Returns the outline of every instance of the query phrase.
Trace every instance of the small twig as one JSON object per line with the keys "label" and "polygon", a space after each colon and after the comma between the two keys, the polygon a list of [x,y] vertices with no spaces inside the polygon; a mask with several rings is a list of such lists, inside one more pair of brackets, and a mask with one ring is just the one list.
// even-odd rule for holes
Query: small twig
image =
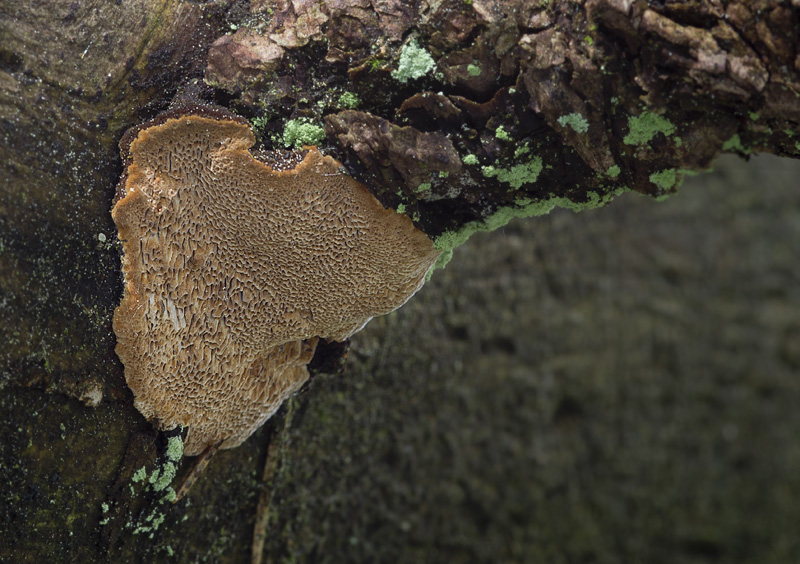
{"label": "small twig", "polygon": [[192,466],[183,480],[176,493],[176,496],[172,503],[176,503],[186,495],[192,486],[208,464],[210,460],[219,449],[222,443],[221,442],[207,447],[198,457],[194,462]]}

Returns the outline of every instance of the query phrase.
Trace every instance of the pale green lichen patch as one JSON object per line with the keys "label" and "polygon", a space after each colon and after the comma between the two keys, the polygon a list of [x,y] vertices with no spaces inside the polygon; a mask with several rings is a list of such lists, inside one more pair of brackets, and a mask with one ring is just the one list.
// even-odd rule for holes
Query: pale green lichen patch
{"label": "pale green lichen patch", "polygon": [[514,189],[519,189],[522,185],[536,182],[543,168],[542,158],[537,156],[526,163],[515,165],[509,168],[499,168],[492,166],[486,166],[482,167],[482,174],[487,177],[496,177],[500,182],[507,183]]}
{"label": "pale green lichen patch", "polygon": [[530,147],[528,143],[527,142],[524,144],[519,146],[515,149],[514,158],[518,158],[527,153],[530,152]]}
{"label": "pale green lichen patch", "polygon": [[[101,508],[103,515],[107,514],[110,508],[108,504],[104,502],[102,503],[101,504]],[[105,517],[99,521],[99,525],[104,526],[102,525],[107,525],[110,521],[110,517],[107,516]]]}
{"label": "pale green lichen patch", "polygon": [[435,66],[435,62],[429,53],[412,40],[402,48],[399,59],[397,68],[391,72],[391,76],[396,80],[405,84],[409,80],[421,78],[430,72]]}
{"label": "pale green lichen patch", "polygon": [[143,481],[146,477],[147,473],[145,467],[142,467],[136,471],[133,475],[131,479],[134,483]]}
{"label": "pale green lichen patch", "polygon": [[666,191],[674,187],[678,181],[678,177],[676,169],[672,168],[673,169],[667,169],[654,173],[649,176],[650,181],[661,189]]}
{"label": "pale green lichen patch", "polygon": [[183,455],[183,439],[179,436],[169,437],[166,452],[166,458],[170,461],[176,463],[180,461]]}
{"label": "pale green lichen patch", "polygon": [[576,212],[601,207],[623,192],[625,188],[620,187],[602,196],[594,192],[588,192],[586,202],[576,202],[563,197],[554,197],[546,200],[534,201],[528,198],[518,198],[513,206],[501,208],[481,222],[471,222],[454,231],[448,231],[435,238],[434,247],[442,252],[434,267],[429,271],[428,276],[436,269],[444,267],[452,257],[453,250],[468,240],[470,236],[479,231],[490,232],[502,227],[514,218],[524,218],[545,215],[557,207],[570,209]]}
{"label": "pale green lichen patch", "polygon": [[479,160],[476,155],[472,154],[467,154],[462,158],[462,162],[467,165],[475,165],[479,164]]}
{"label": "pale green lichen patch", "polygon": [[426,183],[423,183],[418,186],[416,190],[419,193],[425,192],[431,190],[431,186],[432,186],[430,182]]}
{"label": "pale green lichen patch", "polygon": [[396,209],[397,213],[403,214],[406,212],[406,208],[405,204],[402,203],[398,205]]}
{"label": "pale green lichen patch", "polygon": [[614,178],[618,177],[621,172],[621,168],[617,165],[613,165],[607,169],[606,174],[609,178]]}
{"label": "pale green lichen patch", "polygon": [[469,76],[475,77],[480,75],[482,71],[480,67],[474,64],[469,64],[467,68],[467,72]]}
{"label": "pale green lichen patch", "polygon": [[509,141],[512,139],[511,138],[509,134],[504,128],[501,124],[495,131],[495,137],[501,140]]}
{"label": "pale green lichen patch", "polygon": [[350,92],[344,92],[339,96],[338,101],[339,106],[348,109],[355,109],[360,105],[361,101],[358,95],[354,93]]}
{"label": "pale green lichen patch", "polygon": [[[176,498],[176,493],[171,485],[177,473],[179,463],[183,456],[184,444],[180,435],[168,438],[162,464],[156,466],[148,476],[146,468],[142,467],[134,473],[131,479],[133,483],[144,482],[146,487],[138,489],[140,493],[151,492],[147,497],[153,503],[146,517],[134,517],[126,525],[134,535],[149,533],[149,538],[153,538],[154,534],[167,517],[161,506],[173,502]],[[108,506],[103,503],[102,508],[104,514],[108,512]],[[136,495],[137,490],[130,484],[131,494]],[[106,518],[100,524],[107,524],[110,519]],[[159,497],[152,497],[153,493],[158,494]]]}
{"label": "pale green lichen patch", "polygon": [[676,127],[667,118],[651,112],[646,111],[638,116],[629,116],[628,121],[629,134],[624,137],[623,142],[629,145],[643,145],[649,142],[659,133],[661,133],[668,137],[676,131]]}
{"label": "pale green lichen patch", "polygon": [[557,121],[563,128],[568,126],[579,133],[585,133],[588,131],[589,125],[588,121],[579,113],[572,113],[570,114],[559,117]]}
{"label": "pale green lichen patch", "polygon": [[299,118],[297,119],[289,120],[284,127],[283,138],[283,142],[286,147],[316,145],[323,141],[325,137],[325,133],[324,128],[312,123],[307,118]]}
{"label": "pale green lichen patch", "polygon": [[164,490],[169,487],[177,472],[177,467],[171,462],[166,462],[163,466],[154,470],[151,474],[148,481],[155,491],[159,492]]}
{"label": "pale green lichen patch", "polygon": [[722,148],[723,151],[735,151],[739,152],[743,154],[750,154],[750,150],[743,145],[740,137],[738,133],[736,133],[723,143]]}

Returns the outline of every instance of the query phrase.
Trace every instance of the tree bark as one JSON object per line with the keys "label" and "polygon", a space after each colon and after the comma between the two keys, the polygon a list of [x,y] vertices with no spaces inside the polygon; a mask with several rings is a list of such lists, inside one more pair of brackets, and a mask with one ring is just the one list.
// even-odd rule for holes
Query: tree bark
{"label": "tree bark", "polygon": [[407,309],[372,324],[356,341],[343,376],[319,376],[311,388],[243,446],[217,456],[184,502],[171,506],[155,486],[167,467],[167,440],[136,412],[116,355],[110,317],[121,296],[118,247],[109,209],[122,168],[116,146],[124,130],[156,115],[181,91],[230,108],[251,120],[263,150],[285,150],[285,128],[296,119],[325,129],[320,146],[366,184],[385,205],[404,210],[445,252],[480,230],[559,207],[594,208],[629,190],[656,197],[674,193],[684,173],[708,169],[720,152],[800,157],[800,3],[782,1],[651,3],[630,0],[381,2],[173,1],[0,3],[0,320],[0,386],[4,413],[0,454],[0,560],[12,562],[249,561],[254,522],[266,523],[265,561],[574,561],[793,561],[797,486],[795,372],[797,367],[796,216],[800,208],[789,178],[767,195],[718,189],[694,200],[624,203],[594,214],[557,214],[465,250],[466,266],[451,265]]}

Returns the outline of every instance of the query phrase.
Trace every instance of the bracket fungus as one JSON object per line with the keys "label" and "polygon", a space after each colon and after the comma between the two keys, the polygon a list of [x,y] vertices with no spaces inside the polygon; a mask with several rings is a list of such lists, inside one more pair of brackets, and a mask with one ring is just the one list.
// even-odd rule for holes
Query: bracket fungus
{"label": "bracket fungus", "polygon": [[309,378],[307,367],[319,339],[342,341],[363,327],[373,317],[397,309],[420,288],[439,254],[428,237],[406,217],[383,207],[365,186],[343,173],[339,163],[312,147],[293,170],[277,171],[252,156],[253,134],[244,120],[221,112],[194,108],[155,120],[127,134],[121,145],[126,165],[112,212],[123,247],[124,294],[113,320],[117,349],[139,412],[163,428],[186,427],[185,454],[194,456],[210,449],[237,447],[279,408],[280,404]]}

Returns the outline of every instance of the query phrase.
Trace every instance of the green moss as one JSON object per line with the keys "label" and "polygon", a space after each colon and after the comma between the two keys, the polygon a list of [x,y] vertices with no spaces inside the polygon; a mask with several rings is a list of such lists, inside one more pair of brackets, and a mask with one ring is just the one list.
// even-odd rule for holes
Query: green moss
{"label": "green moss", "polygon": [[312,123],[307,118],[300,118],[287,121],[283,134],[283,142],[286,147],[313,145],[319,144],[325,137],[325,133],[323,128]]}
{"label": "green moss", "polygon": [[563,128],[568,126],[579,133],[585,133],[588,131],[589,125],[588,121],[579,113],[572,113],[570,114],[559,117],[557,121]]}
{"label": "green moss", "polygon": [[500,182],[507,183],[514,189],[520,188],[523,184],[527,184],[536,182],[543,168],[542,158],[537,156],[526,163],[515,165],[508,169],[491,166],[486,166],[482,167],[482,172],[485,177],[496,177]]}
{"label": "green moss", "polygon": [[495,134],[496,138],[507,141],[511,141],[511,138],[507,131],[506,131],[502,125],[499,125],[495,131]]}
{"label": "green moss", "polygon": [[468,71],[469,76],[475,77],[480,75],[482,71],[480,67],[474,64],[469,64],[467,68],[467,73]]}
{"label": "green moss", "polygon": [[476,155],[472,154],[467,154],[462,158],[462,162],[467,165],[475,165],[479,164],[479,160]]}
{"label": "green moss", "polygon": [[345,92],[339,96],[338,101],[339,106],[348,109],[355,109],[360,105],[361,101],[357,94],[350,92]]}
{"label": "green moss", "polygon": [[676,131],[676,127],[667,119],[652,112],[646,111],[638,116],[629,116],[628,123],[629,132],[622,141],[629,145],[644,145],[654,138],[656,134],[661,133],[668,137]]}
{"label": "green moss", "polygon": [[263,132],[269,120],[268,116],[262,115],[251,120],[251,124],[253,129],[258,132]]}
{"label": "green moss", "polygon": [[649,176],[650,181],[661,189],[666,191],[672,188],[676,185],[678,178],[676,169],[672,168],[673,169],[667,169],[654,173]]}
{"label": "green moss", "polygon": [[409,80],[421,78],[427,74],[434,68],[435,64],[434,60],[428,52],[417,44],[413,39],[403,47],[400,55],[397,68],[391,72],[391,76],[401,83],[405,83]]}
{"label": "green moss", "polygon": [[621,172],[620,166],[616,165],[611,166],[607,169],[606,174],[608,177],[614,178],[618,177]]}
{"label": "green moss", "polygon": [[748,114],[751,120],[756,121],[760,118],[760,115],[758,113],[754,112],[749,112],[749,114]]}

